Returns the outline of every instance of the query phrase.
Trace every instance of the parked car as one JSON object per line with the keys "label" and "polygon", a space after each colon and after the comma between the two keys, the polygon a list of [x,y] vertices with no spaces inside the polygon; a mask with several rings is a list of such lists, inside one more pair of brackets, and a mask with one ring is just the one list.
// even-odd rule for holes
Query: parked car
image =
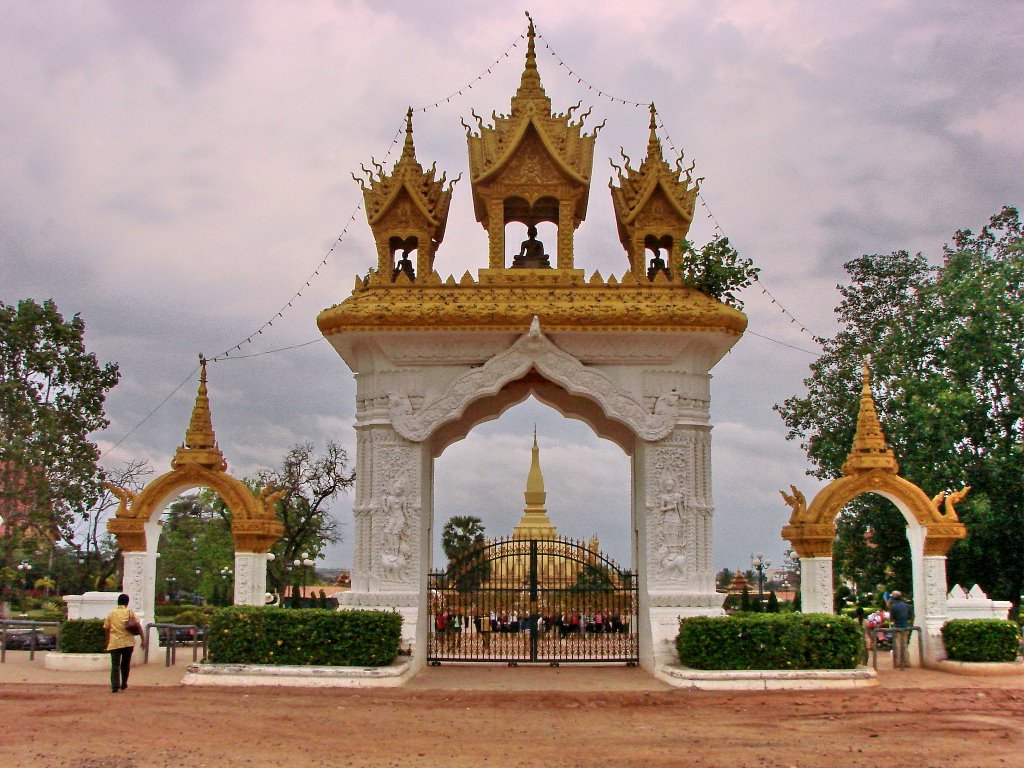
{"label": "parked car", "polygon": [[[32,632],[24,630],[19,630],[7,634],[4,646],[6,650],[32,650]],[[40,632],[35,634],[35,650],[55,650],[57,646],[56,637],[54,634]]]}

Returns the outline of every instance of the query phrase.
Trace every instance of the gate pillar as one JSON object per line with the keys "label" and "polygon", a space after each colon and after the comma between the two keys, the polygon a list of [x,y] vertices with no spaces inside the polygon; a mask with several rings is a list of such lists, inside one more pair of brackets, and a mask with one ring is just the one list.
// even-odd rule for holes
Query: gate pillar
{"label": "gate pillar", "polygon": [[421,596],[425,590],[427,565],[429,561],[430,525],[423,513],[431,509],[430,488],[431,458],[424,445],[402,438],[390,424],[379,420],[366,420],[370,423],[357,424],[357,443],[354,554],[351,590],[338,596],[340,607],[382,610],[396,610],[403,616],[402,647],[422,647],[425,634]]}
{"label": "gate pillar", "polygon": [[634,461],[634,525],[640,584],[640,664],[648,669],[678,661],[674,646],[680,618],[699,615],[721,615],[724,595],[716,593],[712,554],[712,523],[713,511],[710,470],[710,427],[703,424],[679,424],[662,440],[638,443]]}

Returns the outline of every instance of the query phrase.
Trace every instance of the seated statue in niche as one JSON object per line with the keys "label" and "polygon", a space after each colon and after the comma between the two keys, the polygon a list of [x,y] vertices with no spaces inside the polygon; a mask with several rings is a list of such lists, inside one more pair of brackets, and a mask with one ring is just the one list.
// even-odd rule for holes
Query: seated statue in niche
{"label": "seated statue in niche", "polygon": [[537,227],[531,224],[528,228],[528,239],[522,242],[520,252],[513,259],[512,268],[551,268],[549,256],[544,253],[543,243],[537,239]]}
{"label": "seated statue in niche", "polygon": [[647,276],[649,280],[653,281],[658,273],[662,272],[669,277],[669,272],[667,264],[665,260],[661,255],[662,248],[658,247],[653,247],[654,256],[651,258],[647,272]]}
{"label": "seated statue in niche", "polygon": [[409,249],[403,249],[401,258],[397,263],[393,271],[392,278],[393,283],[403,271],[410,280],[415,280],[415,274],[414,266],[409,256]]}

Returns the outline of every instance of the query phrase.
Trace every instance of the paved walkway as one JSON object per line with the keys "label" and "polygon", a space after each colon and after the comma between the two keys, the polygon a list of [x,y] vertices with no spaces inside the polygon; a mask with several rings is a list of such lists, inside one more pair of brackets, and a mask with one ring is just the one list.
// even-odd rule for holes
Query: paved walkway
{"label": "paved walkway", "polygon": [[[404,688],[412,690],[502,690],[623,691],[666,691],[672,688],[638,668],[595,665],[564,665],[556,668],[525,665],[513,668],[502,665],[473,664],[426,667]],[[1024,675],[1000,677],[968,676],[917,668],[904,671],[893,670],[880,656],[879,688],[996,688],[1024,690]],[[108,672],[56,672],[44,668],[45,652],[38,652],[32,662],[27,651],[8,651],[6,663],[0,664],[0,686],[8,683],[107,686]],[[136,687],[181,686],[191,654],[181,652],[176,666],[165,667],[162,654],[157,661],[133,666],[129,684]]]}

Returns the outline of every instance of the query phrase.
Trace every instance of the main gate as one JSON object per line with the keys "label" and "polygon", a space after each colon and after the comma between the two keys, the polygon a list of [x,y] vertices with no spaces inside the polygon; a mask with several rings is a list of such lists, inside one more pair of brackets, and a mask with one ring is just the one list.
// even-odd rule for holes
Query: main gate
{"label": "main gate", "polygon": [[450,564],[446,570],[431,572],[428,578],[430,625],[427,659],[429,663],[483,661],[517,663],[603,662],[636,665],[639,657],[637,627],[637,585],[635,576],[598,551],[595,545],[558,537],[554,539],[503,539],[492,541]]}

